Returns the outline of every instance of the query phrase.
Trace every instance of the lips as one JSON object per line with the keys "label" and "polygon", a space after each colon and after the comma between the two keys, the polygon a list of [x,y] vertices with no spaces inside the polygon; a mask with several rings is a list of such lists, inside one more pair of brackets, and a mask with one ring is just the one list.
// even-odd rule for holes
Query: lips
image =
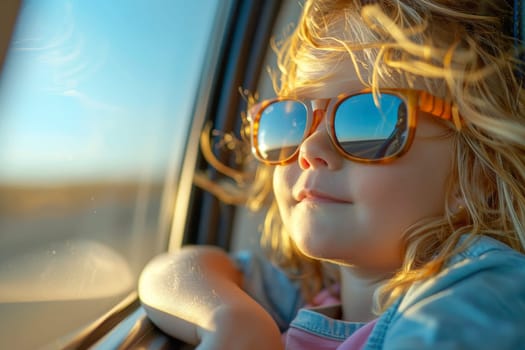
{"label": "lips", "polygon": [[296,200],[299,202],[307,202],[330,203],[344,203],[348,204],[352,202],[345,199],[339,198],[333,195],[322,192],[317,190],[309,189],[301,189],[296,196]]}

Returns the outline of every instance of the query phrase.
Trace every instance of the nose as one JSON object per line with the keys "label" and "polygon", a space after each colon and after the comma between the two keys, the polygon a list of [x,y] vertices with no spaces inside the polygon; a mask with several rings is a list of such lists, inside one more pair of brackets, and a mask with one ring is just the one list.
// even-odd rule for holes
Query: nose
{"label": "nose", "polygon": [[325,117],[325,111],[317,109],[313,112],[314,114],[313,131],[307,136],[300,146],[299,151],[298,161],[300,168],[304,170],[312,168],[313,169],[324,167],[326,167],[331,170],[336,170],[341,167],[343,160],[342,156],[337,151],[333,145],[326,129],[322,122]]}

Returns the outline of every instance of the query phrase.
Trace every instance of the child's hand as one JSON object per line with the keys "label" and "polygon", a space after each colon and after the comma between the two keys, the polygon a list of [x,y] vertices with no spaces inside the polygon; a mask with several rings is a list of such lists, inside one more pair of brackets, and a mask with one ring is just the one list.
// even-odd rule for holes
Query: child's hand
{"label": "child's hand", "polygon": [[244,300],[236,305],[223,305],[217,309],[213,318],[214,329],[198,329],[198,337],[201,341],[197,348],[199,350],[240,350],[249,349],[251,350],[284,349],[279,331],[277,326],[271,317],[256,303],[251,301],[245,304]]}
{"label": "child's hand", "polygon": [[280,334],[277,326],[269,314],[239,287],[243,277],[225,252],[211,247],[187,247],[176,253],[161,255],[152,260],[144,270],[139,283],[139,293],[143,306],[151,320],[160,328],[167,333],[190,344],[200,344],[196,349],[203,350],[268,349],[283,349]]}

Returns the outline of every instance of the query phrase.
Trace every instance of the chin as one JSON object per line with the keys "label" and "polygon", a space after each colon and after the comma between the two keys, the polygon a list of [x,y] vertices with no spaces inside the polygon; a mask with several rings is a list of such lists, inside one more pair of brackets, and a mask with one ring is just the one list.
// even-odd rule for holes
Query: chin
{"label": "chin", "polygon": [[291,235],[298,249],[305,255],[310,258],[324,260],[330,260],[337,259],[334,250],[334,241],[323,237],[316,237],[311,235],[297,234],[295,235]]}

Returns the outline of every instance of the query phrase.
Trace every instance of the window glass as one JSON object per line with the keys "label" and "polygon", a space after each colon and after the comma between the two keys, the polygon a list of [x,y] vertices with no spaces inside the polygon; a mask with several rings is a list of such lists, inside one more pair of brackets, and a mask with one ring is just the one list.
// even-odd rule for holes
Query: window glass
{"label": "window glass", "polygon": [[25,0],[22,7],[0,82],[0,325],[0,348],[33,348],[48,344],[68,333],[76,331],[104,313],[135,288],[137,278],[144,264],[154,255],[166,248],[175,186],[185,148],[194,100],[205,56],[218,12],[223,13],[226,2],[215,0],[89,0]]}
{"label": "window glass", "polygon": [[[232,245],[231,249],[234,251],[247,250],[256,250],[260,248],[260,233],[267,210],[262,209],[255,213],[250,211],[246,208],[241,206],[236,211],[233,233]],[[292,31],[297,23],[302,9],[302,1],[292,0],[282,0],[281,7],[273,29],[272,40],[278,43],[282,43]],[[276,97],[276,94],[272,80],[272,76],[269,72],[278,72],[276,51],[269,43],[267,50],[263,66],[267,69],[262,69],[256,92],[260,100],[268,99]]]}

